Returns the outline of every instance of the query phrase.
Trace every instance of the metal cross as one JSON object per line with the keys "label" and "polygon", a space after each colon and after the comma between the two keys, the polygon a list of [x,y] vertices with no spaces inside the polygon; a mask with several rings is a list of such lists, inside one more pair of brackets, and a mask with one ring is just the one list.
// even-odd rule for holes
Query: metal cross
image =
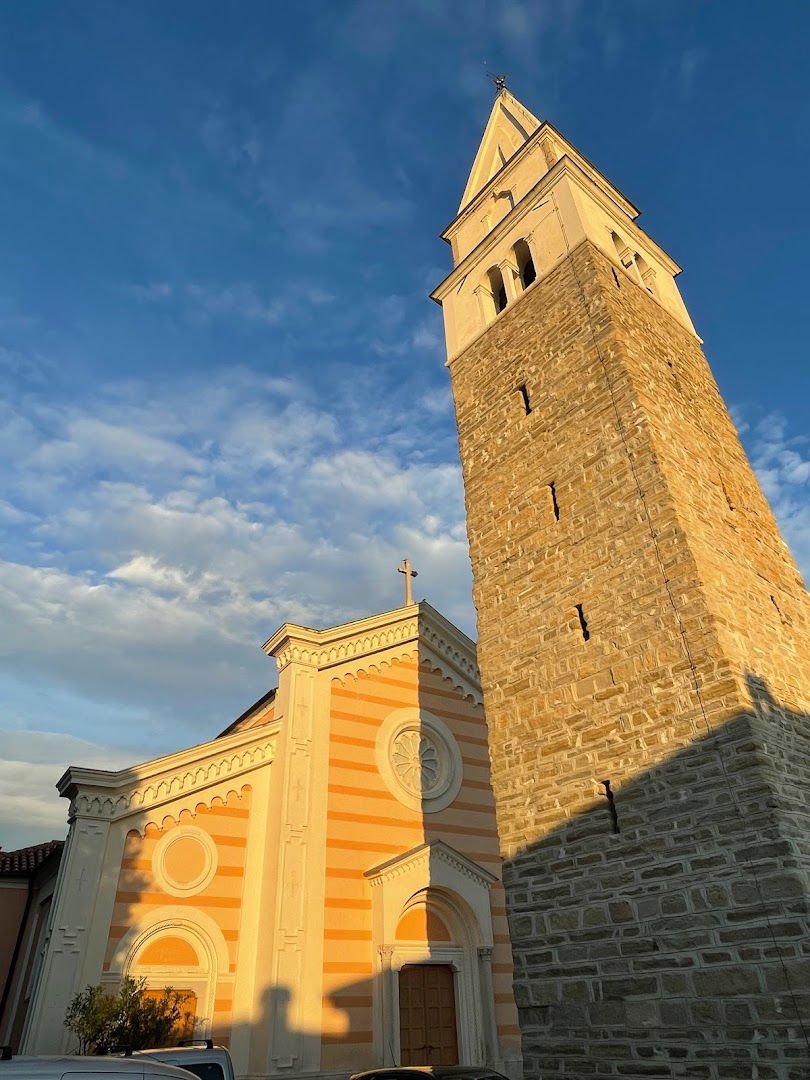
{"label": "metal cross", "polygon": [[413,604],[412,586],[412,579],[419,575],[417,571],[413,570],[409,560],[405,557],[401,566],[397,568],[398,572],[405,575],[405,606],[409,606]]}
{"label": "metal cross", "polygon": [[509,73],[503,74],[497,74],[486,71],[485,76],[492,81],[496,89],[497,96],[501,94],[506,90],[506,83],[510,75]]}

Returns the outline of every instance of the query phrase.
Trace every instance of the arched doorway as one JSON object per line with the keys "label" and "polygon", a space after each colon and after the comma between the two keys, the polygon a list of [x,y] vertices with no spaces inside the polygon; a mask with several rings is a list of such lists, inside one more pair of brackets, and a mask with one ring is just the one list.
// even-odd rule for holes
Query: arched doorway
{"label": "arched doorway", "polygon": [[492,933],[489,892],[494,877],[442,841],[432,841],[366,873],[373,886],[374,937],[379,964],[375,993],[375,1043],[381,1064],[404,1065],[409,1057],[412,1064],[450,1064],[453,1057],[460,1065],[491,1065],[497,1069],[500,1058],[491,973]]}

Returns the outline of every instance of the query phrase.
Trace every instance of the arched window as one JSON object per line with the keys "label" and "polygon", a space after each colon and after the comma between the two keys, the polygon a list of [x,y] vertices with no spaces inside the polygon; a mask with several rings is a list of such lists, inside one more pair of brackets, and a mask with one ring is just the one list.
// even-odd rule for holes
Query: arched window
{"label": "arched window", "polygon": [[536,280],[536,271],[531,251],[527,242],[525,239],[520,239],[514,246],[514,253],[519,273],[520,279],[523,289],[527,288],[530,284]]}
{"label": "arched window", "polygon": [[646,262],[640,254],[635,252],[635,262],[644,286],[651,295],[657,296],[655,285],[655,271]]}
{"label": "arched window", "polygon": [[507,297],[506,288],[500,268],[496,266],[491,268],[487,271],[487,275],[490,291],[491,291],[496,314],[504,310],[507,305]]}
{"label": "arched window", "polygon": [[611,236],[616,253],[617,258],[619,262],[625,269],[629,269],[632,264],[632,255],[628,246],[624,240],[615,232],[611,232]]}

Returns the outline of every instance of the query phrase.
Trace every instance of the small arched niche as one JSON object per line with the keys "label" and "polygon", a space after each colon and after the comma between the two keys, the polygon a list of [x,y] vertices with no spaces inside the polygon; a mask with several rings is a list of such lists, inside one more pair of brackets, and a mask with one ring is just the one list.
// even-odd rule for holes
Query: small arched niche
{"label": "small arched niche", "polygon": [[611,231],[611,237],[618,262],[626,269],[630,267],[632,262],[632,256],[626,243],[615,231]]}
{"label": "small arched niche", "polygon": [[637,251],[635,254],[635,263],[642,281],[645,288],[652,296],[657,297],[657,293],[655,281],[655,272]]}
{"label": "small arched niche", "polygon": [[486,275],[488,284],[492,297],[495,314],[498,314],[504,310],[507,305],[507,297],[506,288],[501,270],[498,266],[493,266],[488,270]]}
{"label": "small arched niche", "polygon": [[527,241],[524,239],[519,239],[514,246],[514,251],[515,259],[518,269],[521,285],[524,290],[536,280],[537,274],[532,254]]}

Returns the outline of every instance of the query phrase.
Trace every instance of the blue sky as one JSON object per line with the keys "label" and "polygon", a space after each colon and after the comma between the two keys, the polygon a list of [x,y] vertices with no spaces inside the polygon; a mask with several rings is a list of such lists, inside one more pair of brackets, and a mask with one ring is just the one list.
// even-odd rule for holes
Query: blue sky
{"label": "blue sky", "polygon": [[808,442],[807,174],[810,169],[809,8],[791,2],[722,4],[639,0],[312,2],[291,6],[247,1],[4,4],[0,11],[0,844],[6,848],[63,834],[65,808],[52,787],[66,763],[115,767],[209,738],[273,684],[275,671],[258,646],[285,619],[322,627],[400,603],[399,558],[408,553],[420,572],[415,591],[474,633],[460,478],[438,309],[426,296],[449,269],[449,252],[436,236],[454,214],[493,96],[483,68],[511,72],[510,87],[529,109],[556,125],[644,211],[641,223],[684,268],[681,289],[752,459],[805,574],[810,566],[810,449]]}

